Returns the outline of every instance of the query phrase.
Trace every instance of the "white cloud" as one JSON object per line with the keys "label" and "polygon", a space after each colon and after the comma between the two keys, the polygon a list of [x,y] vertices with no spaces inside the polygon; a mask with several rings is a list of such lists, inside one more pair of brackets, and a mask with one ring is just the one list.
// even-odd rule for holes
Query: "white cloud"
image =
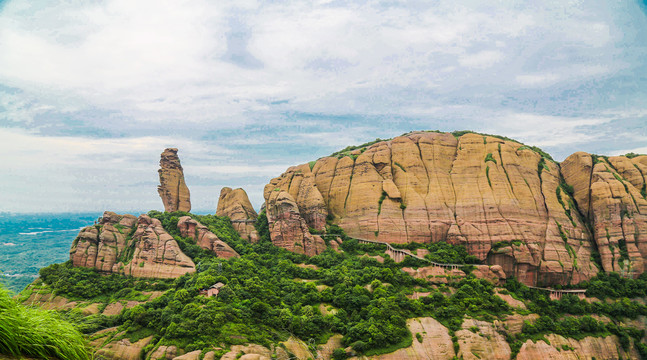
{"label": "white cloud", "polygon": [[459,58],[459,63],[463,66],[469,68],[476,68],[481,69],[490,67],[502,60],[504,56],[502,52],[498,51],[483,51],[473,54],[468,54],[464,55]]}
{"label": "white cloud", "polygon": [[[227,176],[243,179],[251,172],[257,176],[246,182],[258,185],[258,175],[270,177],[280,174],[287,166],[335,149],[420,128],[491,130],[536,145],[555,147],[595,141],[605,132],[588,131],[617,119],[644,117],[644,99],[637,99],[644,84],[644,45],[647,26],[635,3],[596,2],[500,3],[441,1],[415,4],[404,2],[308,2],[107,0],[98,2],[9,0],[0,11],[0,141],[12,173],[0,175],[8,190],[0,190],[0,203],[27,209],[53,208],[68,199],[78,205],[110,188],[100,203],[110,204],[123,197],[112,184],[156,182],[157,157],[164,146],[177,145],[192,176],[222,179]],[[137,204],[157,204],[155,191],[143,185],[127,195]],[[271,154],[281,143],[302,149],[303,153]],[[124,138],[89,139],[77,134],[84,132]],[[209,198],[207,184],[195,190]],[[23,127],[33,132],[5,129],[1,126]],[[67,137],[46,137],[56,130]],[[632,108],[630,115],[618,109]],[[266,160],[259,168],[251,164]]]}

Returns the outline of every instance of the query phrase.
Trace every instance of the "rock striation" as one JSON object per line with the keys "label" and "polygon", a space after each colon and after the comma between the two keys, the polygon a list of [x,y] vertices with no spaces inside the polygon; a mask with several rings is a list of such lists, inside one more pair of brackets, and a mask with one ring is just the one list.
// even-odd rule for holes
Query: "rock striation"
{"label": "rock striation", "polygon": [[73,243],[70,253],[70,259],[74,266],[94,268],[100,271],[110,273],[116,273],[138,277],[155,278],[175,278],[187,273],[195,272],[195,266],[192,260],[182,252],[177,243],[164,229],[159,220],[143,215],[136,217],[132,215],[120,215],[107,211],[96,225],[83,228]]}
{"label": "rock striation", "polygon": [[197,245],[206,250],[213,252],[219,257],[226,259],[239,256],[240,255],[227,244],[221,240],[205,226],[188,216],[179,217],[177,227],[182,237],[190,238],[195,240]]}
{"label": "rock striation", "polygon": [[302,216],[300,211],[293,197],[287,192],[277,188],[269,193],[268,197],[269,201],[266,210],[270,234],[272,241],[275,245],[300,254],[305,254],[311,256],[316,255],[324,251],[326,247],[324,240],[318,236],[314,236],[310,233],[307,222]]}
{"label": "rock striation", "polygon": [[189,190],[184,179],[183,169],[177,154],[178,149],[174,148],[166,148],[161,155],[159,174],[160,184],[158,187],[158,192],[164,204],[165,211],[169,212],[180,211],[190,212],[191,207]]}
{"label": "rock striation", "polygon": [[[269,225],[273,243],[293,251],[302,252],[300,248],[312,238],[308,229],[323,230],[327,219],[339,225],[352,237],[395,243],[443,241],[466,246],[470,253],[489,265],[500,265],[507,276],[512,276],[529,285],[542,284],[547,285],[577,283],[592,277],[600,270],[594,259],[600,245],[605,248],[606,228],[614,247],[621,248],[620,237],[626,238],[628,267],[638,273],[644,269],[639,257],[647,248],[644,213],[647,204],[638,189],[645,184],[646,157],[615,157],[605,161],[611,173],[598,164],[594,170],[590,160],[587,168],[586,157],[578,155],[561,166],[544,153],[512,140],[472,133],[455,136],[449,133],[414,132],[386,141],[381,141],[306,164],[288,168],[282,175],[271,180],[264,190]],[[612,264],[610,250],[599,250],[607,269]],[[607,216],[605,222],[597,220],[591,232],[588,220]],[[613,216],[607,214],[610,198],[616,208]],[[615,259],[619,269],[620,254],[617,249]],[[589,210],[591,200],[596,210]],[[614,174],[626,180],[616,180]]]}
{"label": "rock striation", "polygon": [[251,204],[246,192],[242,188],[232,189],[228,187],[223,187],[220,193],[216,215],[229,217],[233,226],[242,238],[254,243],[258,241],[259,237],[254,225],[258,215]]}
{"label": "rock striation", "polygon": [[613,271],[630,276],[634,276],[645,271],[645,258],[647,254],[647,204],[645,187],[647,182],[647,156],[639,156],[631,159],[623,156],[600,157],[583,152],[576,152],[562,162],[562,173],[565,180],[573,188],[574,200],[583,216],[587,219],[593,231],[593,238],[598,250],[602,266],[605,271]]}

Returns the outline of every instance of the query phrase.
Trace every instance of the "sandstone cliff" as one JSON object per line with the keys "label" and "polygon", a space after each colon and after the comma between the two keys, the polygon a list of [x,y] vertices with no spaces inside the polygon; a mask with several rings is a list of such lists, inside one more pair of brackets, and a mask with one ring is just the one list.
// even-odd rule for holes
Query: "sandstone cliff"
{"label": "sandstone cliff", "polygon": [[240,188],[233,190],[228,187],[224,187],[221,191],[217,208],[216,216],[229,216],[233,226],[244,240],[246,239],[252,242],[257,242],[259,238],[256,230],[254,224],[258,216],[250,202],[246,192]]}
{"label": "sandstone cliff", "polygon": [[386,141],[382,141],[333,157],[324,157],[312,163],[289,168],[284,174],[271,180],[264,190],[268,219],[273,243],[291,250],[312,237],[306,228],[323,230],[327,216],[341,226],[349,236],[395,243],[444,241],[466,246],[469,252],[488,264],[500,264],[508,276],[512,275],[527,284],[556,284],[575,283],[591,278],[598,270],[590,258],[595,248],[590,232],[574,206],[579,203],[563,188],[559,165],[531,148],[510,140],[470,133],[457,137],[449,133],[415,132]]}
{"label": "sandstone cliff", "polygon": [[78,266],[94,268],[104,272],[117,273],[139,277],[162,278],[173,278],[178,277],[186,273],[195,272],[195,266],[191,259],[181,251],[176,241],[163,228],[159,220],[142,215],[137,218],[132,215],[119,215],[112,212],[105,212],[98,224],[83,228],[75,240],[70,251],[70,259],[74,266]]}
{"label": "sandstone cliff", "polygon": [[562,164],[562,173],[567,183],[573,187],[574,199],[581,212],[587,219],[593,231],[593,237],[598,249],[602,265],[605,271],[614,271],[632,276],[646,271],[644,259],[647,255],[647,201],[645,197],[645,188],[647,173],[647,156],[639,156],[632,159],[623,156],[601,157],[582,152],[578,152],[568,157]]}
{"label": "sandstone cliff", "polygon": [[169,212],[178,211],[183,211],[190,212],[191,208],[189,189],[185,183],[183,171],[179,158],[177,154],[178,149],[174,148],[166,148],[161,155],[159,174],[160,184],[158,187],[158,192],[164,204],[165,211]]}

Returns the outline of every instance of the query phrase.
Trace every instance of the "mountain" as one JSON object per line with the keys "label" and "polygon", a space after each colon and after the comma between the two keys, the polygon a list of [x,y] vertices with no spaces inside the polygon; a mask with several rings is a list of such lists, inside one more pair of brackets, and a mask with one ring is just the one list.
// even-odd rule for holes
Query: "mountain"
{"label": "mountain", "polygon": [[439,242],[462,245],[483,263],[502,266],[507,275],[515,277],[527,285],[557,285],[574,284],[591,279],[601,270],[619,272],[634,277],[645,270],[643,260],[647,254],[647,203],[645,189],[647,170],[647,156],[625,157],[601,157],[580,152],[570,156],[561,165],[540,150],[509,139],[473,133],[414,132],[386,141],[379,141],[348,149],[306,164],[292,167],[266,185],[264,195],[273,243],[293,251],[297,243],[307,254],[320,252],[308,229],[323,230],[327,217],[353,237],[399,244]]}
{"label": "mountain", "polygon": [[[243,189],[222,189],[216,215],[195,215],[166,205],[190,204],[189,192],[181,190],[184,176],[175,148],[163,151],[160,173],[160,195],[168,211],[134,215],[106,212],[95,224],[83,228],[72,244],[69,261],[40,269],[40,277],[19,295],[20,302],[56,310],[87,336],[97,358],[114,359],[347,359],[537,359],[608,359],[647,358],[647,275],[644,271],[645,156],[605,157],[577,152],[560,164],[540,150],[506,138],[472,133],[415,132],[350,148],[318,160],[291,168],[264,187],[265,205],[257,215]],[[165,187],[168,157],[173,157],[173,186]]]}

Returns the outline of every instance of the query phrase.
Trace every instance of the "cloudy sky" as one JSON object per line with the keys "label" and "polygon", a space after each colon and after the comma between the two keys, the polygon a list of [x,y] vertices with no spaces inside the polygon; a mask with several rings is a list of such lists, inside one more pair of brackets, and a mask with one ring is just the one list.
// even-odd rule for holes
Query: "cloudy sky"
{"label": "cloudy sky", "polygon": [[543,148],[559,160],[578,150],[606,154],[647,151],[647,5],[644,1],[377,1],[233,1],[97,0],[77,1],[0,0],[0,211],[27,212],[102,211],[133,212],[164,208],[156,192],[159,155],[165,147],[178,147],[195,211],[214,213],[221,186],[244,187],[256,208],[261,206],[263,185],[290,166],[322,157],[348,145],[396,136],[414,129],[471,130],[504,135]]}

